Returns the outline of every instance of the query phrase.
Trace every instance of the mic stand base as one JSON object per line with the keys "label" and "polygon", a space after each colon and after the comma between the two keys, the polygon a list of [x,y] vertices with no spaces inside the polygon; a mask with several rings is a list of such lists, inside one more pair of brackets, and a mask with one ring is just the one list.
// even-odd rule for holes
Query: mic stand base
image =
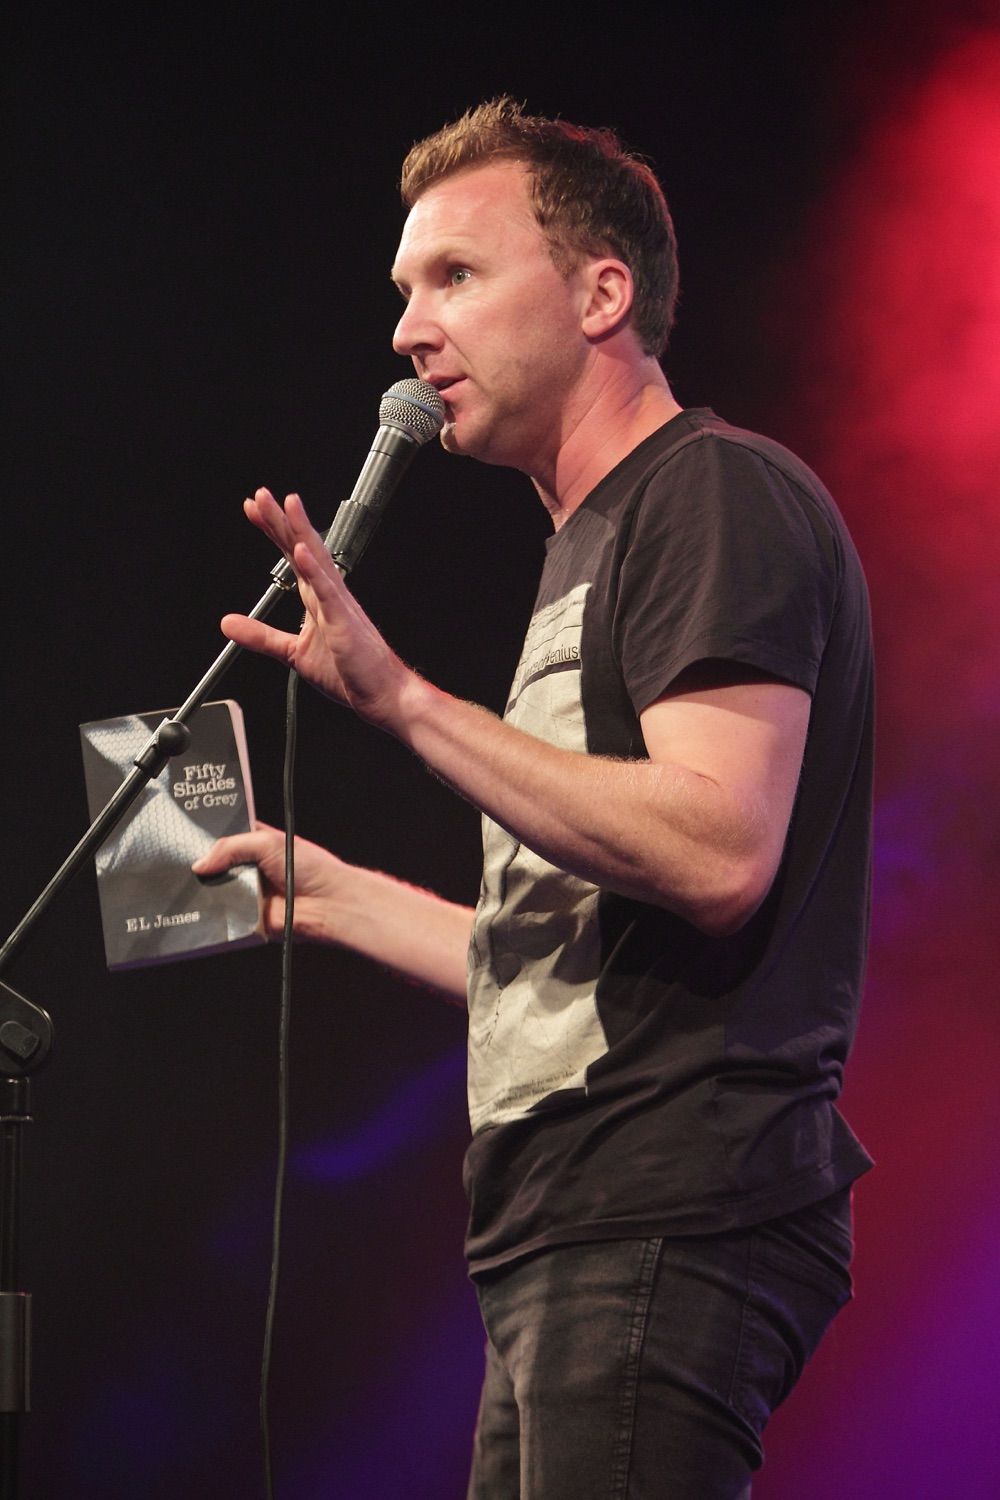
{"label": "mic stand base", "polygon": [[30,1122],[30,1081],[26,1073],[43,1064],[51,1048],[52,1026],[49,1016],[5,985],[0,985],[0,1067],[22,1069],[0,1078],[0,1500],[17,1500],[20,1414],[30,1409],[31,1337],[31,1294],[18,1289],[18,1255],[21,1203],[22,1127]]}

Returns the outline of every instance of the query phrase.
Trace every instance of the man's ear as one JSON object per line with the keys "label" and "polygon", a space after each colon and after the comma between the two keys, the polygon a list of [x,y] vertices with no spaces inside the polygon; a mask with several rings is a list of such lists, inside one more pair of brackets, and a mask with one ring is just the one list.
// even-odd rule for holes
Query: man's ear
{"label": "man's ear", "polygon": [[587,268],[586,279],[589,294],[581,326],[586,336],[595,340],[605,338],[618,331],[627,318],[634,302],[634,286],[631,272],[622,261],[610,258],[591,261]]}

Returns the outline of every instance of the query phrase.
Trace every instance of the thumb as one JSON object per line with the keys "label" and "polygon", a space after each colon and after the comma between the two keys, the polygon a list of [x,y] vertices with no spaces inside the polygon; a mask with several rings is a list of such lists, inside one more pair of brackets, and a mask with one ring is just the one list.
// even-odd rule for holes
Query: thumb
{"label": "thumb", "polygon": [[281,835],[264,825],[259,825],[256,831],[226,836],[216,841],[214,845],[191,866],[192,871],[199,876],[210,876],[222,873],[237,865],[246,864],[259,864],[280,843]]}

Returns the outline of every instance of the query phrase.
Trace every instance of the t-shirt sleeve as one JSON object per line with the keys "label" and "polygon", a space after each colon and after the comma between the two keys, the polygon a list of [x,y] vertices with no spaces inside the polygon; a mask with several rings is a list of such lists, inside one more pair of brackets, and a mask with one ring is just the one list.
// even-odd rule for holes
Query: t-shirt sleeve
{"label": "t-shirt sleeve", "polygon": [[706,432],[665,463],[651,478],[637,505],[628,544],[620,569],[615,609],[615,646],[635,712],[640,713],[664,693],[681,671],[702,660],[723,660],[768,673],[812,693],[834,613],[838,571],[835,538],[820,505],[774,464],[747,445]]}

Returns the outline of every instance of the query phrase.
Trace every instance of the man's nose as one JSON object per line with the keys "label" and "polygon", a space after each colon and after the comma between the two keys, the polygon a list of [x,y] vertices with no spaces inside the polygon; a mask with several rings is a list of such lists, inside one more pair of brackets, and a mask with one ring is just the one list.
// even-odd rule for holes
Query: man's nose
{"label": "man's nose", "polygon": [[393,349],[399,354],[411,357],[423,350],[441,346],[441,331],[431,316],[424,299],[413,296],[408,302],[404,311],[397,324],[393,338]]}

